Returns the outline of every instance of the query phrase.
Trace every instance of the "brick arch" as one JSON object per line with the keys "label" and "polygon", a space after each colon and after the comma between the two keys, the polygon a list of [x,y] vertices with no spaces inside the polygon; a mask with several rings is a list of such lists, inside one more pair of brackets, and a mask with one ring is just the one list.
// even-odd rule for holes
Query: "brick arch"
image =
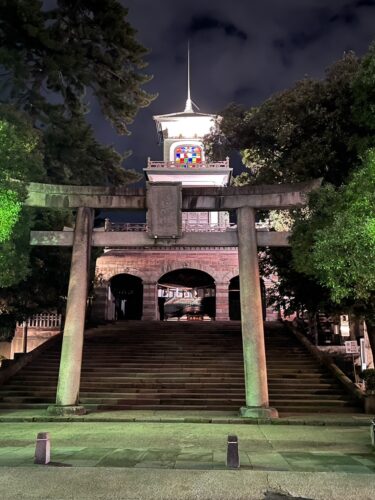
{"label": "brick arch", "polygon": [[180,269],[189,269],[201,271],[211,276],[215,283],[220,280],[219,276],[216,270],[210,266],[206,265],[202,265],[196,261],[192,262],[187,261],[185,266],[180,263],[173,263],[166,266],[162,266],[162,268],[158,275],[155,274],[153,277],[155,282],[158,283],[161,277],[170,272],[176,271]]}
{"label": "brick arch", "polygon": [[140,278],[144,282],[148,281],[147,277],[147,273],[142,272],[142,270],[129,266],[123,266],[116,264],[112,265],[107,265],[105,269],[101,269],[100,276],[108,285],[109,282],[114,276],[122,274],[128,274]]}
{"label": "brick arch", "polygon": [[225,273],[222,280],[223,282],[227,282],[229,286],[229,283],[234,277],[239,276],[239,268],[232,270]]}

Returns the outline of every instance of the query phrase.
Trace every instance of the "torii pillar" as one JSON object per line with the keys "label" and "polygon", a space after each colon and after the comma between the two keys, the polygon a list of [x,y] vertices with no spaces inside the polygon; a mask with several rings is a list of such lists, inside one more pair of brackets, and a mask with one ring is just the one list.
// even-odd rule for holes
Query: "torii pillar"
{"label": "torii pillar", "polygon": [[[35,183],[30,184],[26,206],[61,208],[78,208],[74,238],[71,232],[33,231],[31,235],[32,245],[73,246],[67,306],[56,405],[49,407],[49,412],[57,414],[82,413],[86,410],[78,404],[88,281],[88,272],[91,245],[102,246],[134,246],[171,247],[180,245],[197,246],[234,246],[238,244],[239,256],[243,350],[245,374],[246,406],[239,410],[244,417],[259,418],[277,417],[277,410],[269,407],[261,296],[257,250],[257,235],[255,227],[255,210],[288,208],[306,205],[306,194],[317,188],[321,183],[320,179],[292,185],[249,186],[226,188],[186,188],[182,194],[181,183],[157,183],[148,185],[147,193],[141,190],[132,191],[121,188],[43,185]],[[113,233],[99,233],[92,238],[93,208],[148,210],[149,234],[133,234],[131,240],[125,233],[120,236]],[[232,232],[216,234],[212,233],[183,235],[181,231],[181,210],[206,211],[223,211],[237,209],[238,223],[238,235]],[[284,233],[259,233],[259,244],[266,246],[287,246]]]}
{"label": "torii pillar", "polygon": [[257,236],[255,226],[255,209],[249,206],[245,206],[237,209],[237,219],[239,262],[240,294],[242,334],[245,383],[246,406],[239,409],[243,417],[262,418],[278,417],[277,409],[269,408],[267,373],[262,310],[262,303],[259,272],[257,242]]}
{"label": "torii pillar", "polygon": [[64,328],[56,400],[56,404],[48,407],[48,413],[60,415],[73,414],[86,414],[85,408],[79,404],[79,395],[81,371],[84,331],[87,297],[93,223],[93,209],[80,207],[77,212],[73,243],[65,323]]}

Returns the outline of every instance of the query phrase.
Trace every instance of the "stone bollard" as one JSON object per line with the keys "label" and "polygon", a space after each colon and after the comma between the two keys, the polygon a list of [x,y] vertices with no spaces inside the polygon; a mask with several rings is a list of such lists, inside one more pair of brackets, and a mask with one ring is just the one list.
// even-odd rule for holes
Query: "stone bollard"
{"label": "stone bollard", "polygon": [[239,454],[238,443],[238,437],[233,435],[229,435],[228,437],[227,444],[227,462],[226,464],[228,468],[239,468],[240,466]]}
{"label": "stone bollard", "polygon": [[372,447],[375,448],[375,419],[371,421],[370,431],[371,441]]}
{"label": "stone bollard", "polygon": [[34,464],[40,464],[47,465],[50,461],[50,450],[51,446],[50,441],[50,437],[48,432],[42,432],[37,434],[36,446],[34,460]]}

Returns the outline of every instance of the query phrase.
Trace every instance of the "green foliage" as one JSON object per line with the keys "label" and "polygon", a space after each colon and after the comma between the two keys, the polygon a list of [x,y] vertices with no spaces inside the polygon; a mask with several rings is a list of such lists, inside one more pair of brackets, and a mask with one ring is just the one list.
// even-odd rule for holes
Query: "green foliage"
{"label": "green foliage", "polygon": [[[234,149],[240,151],[247,170],[235,179],[235,184],[297,182],[319,177],[323,179],[323,188],[310,196],[308,210],[291,213],[294,220],[292,244],[293,259],[288,249],[268,249],[265,255],[264,270],[270,275],[277,273],[280,280],[269,299],[274,303],[286,307],[289,312],[303,308],[313,311],[320,309],[331,310],[336,307],[333,300],[342,307],[354,306],[366,312],[369,327],[373,315],[375,258],[374,249],[375,202],[371,153],[364,168],[362,164],[364,152],[375,145],[375,44],[360,61],[352,52],[347,54],[327,70],[323,80],[304,79],[289,89],[272,96],[258,107],[246,110],[237,105],[230,105],[222,114],[223,118],[219,123],[219,130],[205,138],[212,157],[228,153]],[[274,227],[281,228],[284,217],[264,214],[272,219]]]}
{"label": "green foliage", "polygon": [[[364,128],[364,139],[366,139],[368,135],[368,131],[375,132],[375,43],[373,43],[368,52],[364,57],[362,61],[358,72],[353,82],[354,101],[353,110],[354,116],[358,124]],[[373,144],[373,142],[364,140],[363,146],[367,148]]]}
{"label": "green foliage", "polygon": [[41,141],[41,134],[33,126],[31,121],[26,114],[18,111],[12,106],[1,104],[0,110],[0,182],[3,189],[10,188],[16,191],[21,195],[25,193],[19,181],[42,180],[44,175],[43,160],[43,151]]}
{"label": "green foliage", "polygon": [[335,185],[340,185],[354,166],[359,164],[358,152],[355,147],[355,139],[363,135],[363,129],[353,120],[352,111],[354,96],[352,86],[358,75],[360,68],[360,62],[352,53],[348,53],[328,70],[325,79],[319,81],[307,78],[295,84],[292,88],[274,95],[259,106],[246,111],[235,104],[224,110],[219,132],[206,139],[212,153],[221,148],[241,150],[243,162],[249,171],[241,176],[240,183],[274,183],[295,182],[321,177]]}
{"label": "green foliage", "polygon": [[146,50],[135,39],[135,31],[126,20],[127,10],[116,0],[58,0],[55,8],[46,10],[40,0],[3,0],[0,4],[0,64],[5,70],[1,76],[2,94],[7,101],[26,111],[32,119],[34,126],[43,130],[46,166],[49,182],[84,184],[122,184],[137,181],[141,175],[123,170],[122,164],[126,155],[120,155],[111,147],[101,145],[95,138],[91,127],[85,122],[84,114],[88,112],[90,99],[96,99],[100,107],[103,117],[108,119],[120,134],[128,134],[128,126],[133,120],[139,108],[147,106],[154,97],[146,93],[141,87],[150,79],[142,71]]}
{"label": "green foliage", "polygon": [[40,133],[33,128],[31,123],[25,114],[20,113],[10,106],[0,105],[0,241],[2,254],[0,258],[5,270],[9,273],[7,256],[11,246],[15,252],[12,243],[8,241],[16,224],[20,217],[21,209],[21,204],[26,195],[25,187],[21,181],[42,180],[44,175],[42,150]]}
{"label": "green foliage", "polygon": [[261,254],[260,263],[262,274],[271,278],[277,275],[277,281],[267,292],[267,301],[269,305],[280,307],[284,310],[286,314],[291,314],[297,311],[309,310],[311,312],[323,311],[330,313],[335,310],[335,306],[330,299],[329,291],[326,287],[322,286],[312,277],[298,272],[292,264],[292,252],[290,248],[268,248]]}
{"label": "green foliage", "polygon": [[13,286],[25,279],[30,272],[29,263],[29,256],[30,248],[29,244],[30,234],[30,229],[32,225],[32,219],[31,210],[25,208],[21,211],[20,216],[12,229],[12,234],[0,245],[0,288]]}
{"label": "green foliage", "polygon": [[126,134],[139,108],[147,106],[154,97],[143,90],[143,86],[150,78],[143,73],[145,50],[135,39],[135,31],[127,21],[127,11],[118,0],[58,0],[52,4],[38,0],[1,0],[0,5],[0,96],[9,106],[0,105],[0,209],[7,217],[0,229],[2,241],[0,254],[0,328],[3,323],[9,331],[15,321],[39,311],[63,306],[67,288],[70,250],[55,248],[33,248],[30,252],[29,239],[30,229],[59,230],[65,225],[72,225],[72,212],[59,210],[49,212],[25,208],[17,214],[18,204],[24,200],[26,192],[22,181],[37,181],[62,184],[95,185],[121,185],[138,180],[141,174],[125,170],[122,165],[127,154],[121,154],[97,141],[92,128],[85,119],[91,101],[96,100],[104,119],[109,120],[119,134]]}
{"label": "green foliage", "polygon": [[371,391],[375,390],[375,369],[367,369],[363,371],[361,375],[366,384],[366,390],[370,390]]}
{"label": "green foliage", "polygon": [[9,239],[13,228],[19,218],[19,216],[21,209],[21,203],[18,198],[17,193],[8,189],[9,190],[5,190],[0,187],[0,243],[1,243]]}
{"label": "green foliage", "polygon": [[331,291],[332,299],[337,302],[347,299],[366,301],[371,300],[375,290],[375,151],[371,150],[368,154],[363,167],[353,174],[352,178],[348,184],[337,191],[327,188],[313,195],[310,205],[311,211],[308,218],[301,222],[297,223],[292,242],[293,246],[293,252],[297,269],[314,276]]}

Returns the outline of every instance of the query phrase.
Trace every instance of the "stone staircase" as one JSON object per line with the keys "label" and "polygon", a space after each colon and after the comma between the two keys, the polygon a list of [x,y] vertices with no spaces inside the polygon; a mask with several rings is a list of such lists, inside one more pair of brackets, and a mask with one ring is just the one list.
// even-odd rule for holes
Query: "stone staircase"
{"label": "stone staircase", "polygon": [[[85,337],[81,383],[80,402],[89,409],[111,410],[115,409],[184,410],[237,410],[244,405],[244,383],[240,324],[236,322],[129,322],[113,324],[87,331]],[[266,327],[266,343],[270,405],[277,408],[281,414],[308,413],[357,413],[361,411],[356,402],[333,378],[331,374],[319,365],[315,360],[283,326],[273,322]],[[15,409],[44,408],[54,403],[56,390],[61,344],[55,343],[0,388],[0,409]]]}

